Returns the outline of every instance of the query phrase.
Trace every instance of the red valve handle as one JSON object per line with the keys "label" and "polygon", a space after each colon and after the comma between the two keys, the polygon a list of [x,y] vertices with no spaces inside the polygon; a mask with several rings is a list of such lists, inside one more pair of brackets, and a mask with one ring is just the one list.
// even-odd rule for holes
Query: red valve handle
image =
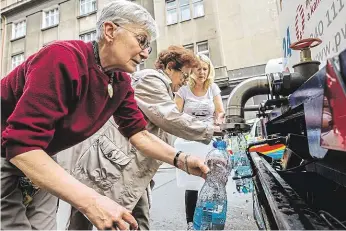
{"label": "red valve handle", "polygon": [[[290,48],[294,50],[302,50],[308,48],[312,48],[317,46],[321,44],[322,42],[322,40],[318,38],[306,38],[308,39],[303,39],[292,44],[291,44]],[[316,41],[316,44],[312,44],[315,43]]]}

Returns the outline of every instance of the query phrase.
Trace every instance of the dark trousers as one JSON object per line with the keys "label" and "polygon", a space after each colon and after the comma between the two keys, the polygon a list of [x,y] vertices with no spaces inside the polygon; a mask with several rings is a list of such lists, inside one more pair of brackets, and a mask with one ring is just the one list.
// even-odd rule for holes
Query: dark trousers
{"label": "dark trousers", "polygon": [[33,199],[27,207],[23,204],[23,194],[19,184],[19,178],[25,175],[16,167],[4,158],[1,157],[1,230],[56,230],[56,215],[58,198],[44,190],[40,189],[33,197]]}
{"label": "dark trousers", "polygon": [[185,193],[185,202],[186,218],[187,222],[193,222],[194,211],[195,211],[197,199],[198,197],[198,191],[192,190],[186,190]]}

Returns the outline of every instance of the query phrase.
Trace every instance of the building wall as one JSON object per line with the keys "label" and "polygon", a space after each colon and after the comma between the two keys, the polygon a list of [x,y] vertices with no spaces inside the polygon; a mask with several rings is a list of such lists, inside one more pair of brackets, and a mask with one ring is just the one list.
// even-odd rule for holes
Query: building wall
{"label": "building wall", "polygon": [[[215,66],[226,66],[229,72],[229,77],[241,77],[255,75],[264,73],[264,67],[269,59],[276,58],[281,56],[281,44],[279,38],[278,14],[276,0],[245,0],[241,1],[231,0],[203,0],[204,4],[205,16],[199,18],[177,23],[172,25],[166,25],[166,0],[156,0],[154,8],[157,21],[159,25],[161,36],[158,40],[158,50],[161,50],[172,44],[184,45],[206,40],[209,41],[210,55]],[[231,72],[237,70],[235,74]],[[190,0],[191,5],[193,0]]]}
{"label": "building wall", "polygon": [[241,1],[219,0],[214,3],[219,13],[220,33],[221,33],[225,63],[229,71],[230,70],[239,69],[254,66],[266,64],[269,59],[276,58],[281,56],[281,45],[279,35],[278,12],[276,2],[275,0],[249,0]]}

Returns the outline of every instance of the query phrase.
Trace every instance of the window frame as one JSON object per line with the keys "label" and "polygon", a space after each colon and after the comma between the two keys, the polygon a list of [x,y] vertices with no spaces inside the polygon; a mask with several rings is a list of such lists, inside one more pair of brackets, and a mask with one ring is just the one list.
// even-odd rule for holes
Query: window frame
{"label": "window frame", "polygon": [[[205,15],[205,13],[204,0],[192,0],[193,17],[194,19],[197,18],[204,17]],[[198,5],[201,4],[203,7],[203,15],[196,15],[197,10],[196,12],[195,7],[197,5]]]}
{"label": "window frame", "polygon": [[[79,35],[79,40],[81,40],[85,42],[89,42],[95,39],[96,39],[96,30],[92,30],[90,31],[84,32]],[[86,41],[80,37],[85,36],[87,35],[90,35],[90,40]],[[93,39],[91,35],[94,34],[95,34],[94,37]]]}
{"label": "window frame", "polygon": [[[190,0],[187,0],[187,3],[181,4],[182,0],[179,0],[179,21],[182,22],[191,20],[192,16],[191,13]],[[183,14],[182,13],[182,8],[185,8],[188,7],[189,17],[186,19],[182,19]]]}
{"label": "window frame", "polygon": [[[179,17],[178,12],[178,1],[176,0],[167,0],[165,1],[166,7],[165,5],[166,11],[166,25],[173,25],[178,23],[179,22],[178,17]],[[169,24],[168,20],[168,16],[170,11],[174,11],[175,9],[175,13],[176,15],[175,20],[174,22],[170,22]],[[168,3],[172,3],[170,2],[175,2],[175,6],[171,7],[168,7]]]}
{"label": "window frame", "polygon": [[[22,63],[23,63],[25,59],[24,54],[24,52],[20,52],[22,53],[13,54],[11,57],[11,70],[15,69],[18,66]],[[14,59],[17,59],[15,58],[18,57],[22,57],[22,61],[20,58],[18,61],[16,60],[16,64],[14,67]]]}
{"label": "window frame", "polygon": [[[184,48],[190,50],[194,53],[195,53],[195,48],[194,43],[190,43],[190,44],[183,45]],[[190,49],[191,48],[193,49]]]}
{"label": "window frame", "polygon": [[[58,6],[54,6],[56,7],[53,7],[46,9],[43,11],[42,20],[42,29],[44,29],[52,27],[58,26],[60,21],[60,11]],[[57,12],[54,16],[54,22],[56,19],[56,22],[50,25],[46,25],[47,12],[48,13],[52,11],[53,11],[57,10]]]}
{"label": "window frame", "polygon": [[[91,14],[97,11],[97,0],[79,0],[79,16],[83,16]],[[90,3],[91,4],[91,8],[92,8],[92,5],[94,1],[95,3],[95,9],[91,9],[92,10],[87,12],[85,9],[85,12],[82,12],[82,5],[87,5],[88,4]],[[84,3],[82,4],[82,1],[84,1]],[[86,8],[87,7],[83,8],[86,9]]]}
{"label": "window frame", "polygon": [[[207,41],[200,41],[202,42],[197,42],[196,45],[196,53],[198,54],[202,54],[207,55],[210,59],[210,51],[209,42]],[[201,45],[205,45],[203,44],[207,44],[207,50],[201,51],[199,51],[199,46]]]}
{"label": "window frame", "polygon": [[[14,40],[25,37],[26,35],[26,19],[22,19],[17,21],[16,21],[12,23],[12,33],[11,40]],[[17,25],[21,23],[23,23],[24,30],[23,28],[23,34],[22,34],[18,36],[16,36],[16,29],[18,32],[18,28],[15,26],[19,26]]]}

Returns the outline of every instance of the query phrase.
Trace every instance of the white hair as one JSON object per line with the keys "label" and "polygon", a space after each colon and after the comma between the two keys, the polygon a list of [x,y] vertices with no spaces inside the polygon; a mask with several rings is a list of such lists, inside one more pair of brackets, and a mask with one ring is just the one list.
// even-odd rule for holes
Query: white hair
{"label": "white hair", "polygon": [[137,4],[130,1],[124,0],[114,0],[104,6],[98,18],[96,25],[96,40],[99,41],[103,38],[103,22],[110,21],[116,23],[122,26],[126,24],[133,24],[141,26],[151,37],[151,41],[155,40],[158,36],[158,29],[157,24],[149,12],[143,7]]}

